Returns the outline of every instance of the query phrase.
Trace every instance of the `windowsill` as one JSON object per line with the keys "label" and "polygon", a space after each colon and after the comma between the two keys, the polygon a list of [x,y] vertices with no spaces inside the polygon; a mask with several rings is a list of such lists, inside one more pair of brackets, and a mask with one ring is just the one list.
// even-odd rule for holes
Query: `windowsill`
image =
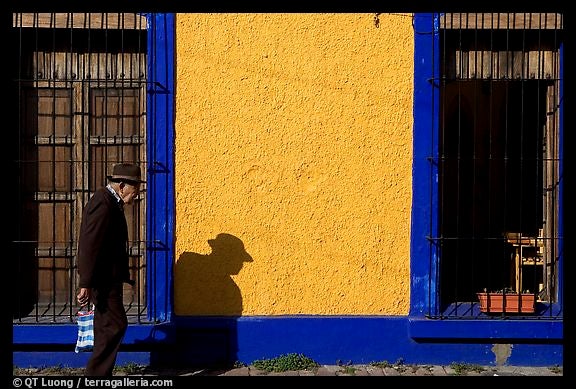
{"label": "windowsill", "polygon": [[504,319],[483,319],[479,320],[465,319],[431,319],[424,317],[410,317],[409,322],[409,334],[412,339],[475,339],[481,340],[492,339],[507,339],[516,341],[523,340],[562,341],[563,337],[563,319],[549,319],[538,317],[532,320],[508,318]]}
{"label": "windowsill", "polygon": [[[13,326],[13,345],[20,345],[47,344],[54,345],[67,345],[76,343],[78,328],[76,324],[65,324],[63,325],[19,325]],[[123,344],[133,345],[142,344],[164,343],[174,341],[174,329],[170,322],[160,324],[143,324],[129,325],[125,336],[123,340]]]}

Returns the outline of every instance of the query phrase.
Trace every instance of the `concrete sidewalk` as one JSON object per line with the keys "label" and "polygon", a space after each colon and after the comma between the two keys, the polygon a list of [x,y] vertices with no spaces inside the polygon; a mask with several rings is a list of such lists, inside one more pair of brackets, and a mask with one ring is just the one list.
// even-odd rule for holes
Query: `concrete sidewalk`
{"label": "concrete sidewalk", "polygon": [[141,375],[174,376],[563,376],[563,367],[549,367],[487,366],[465,366],[461,368],[448,366],[432,365],[409,365],[385,367],[381,367],[370,365],[351,365],[347,366],[329,365],[323,365],[312,370],[277,372],[268,372],[257,369],[251,366],[220,370],[216,369],[154,369],[150,368],[143,371]]}
{"label": "concrete sidewalk", "polygon": [[[165,367],[159,368],[144,366],[129,369],[123,368],[115,369],[113,378],[122,377],[168,377],[217,376],[563,376],[563,366],[537,367],[498,366],[458,365],[443,366],[439,365],[415,365],[407,364],[403,365],[379,366],[375,365],[321,365],[316,368],[308,370],[277,372],[269,372],[257,369],[253,366],[216,369],[210,368],[173,368]],[[83,376],[84,368],[47,368],[18,368],[13,371],[14,377],[39,376]]]}

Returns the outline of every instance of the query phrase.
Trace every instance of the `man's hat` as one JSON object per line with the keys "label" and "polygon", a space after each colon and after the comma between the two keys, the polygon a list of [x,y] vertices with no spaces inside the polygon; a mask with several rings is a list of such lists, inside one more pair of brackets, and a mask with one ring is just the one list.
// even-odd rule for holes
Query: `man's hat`
{"label": "man's hat", "polygon": [[132,164],[121,163],[114,165],[112,175],[106,177],[110,180],[114,182],[125,181],[136,183],[144,183],[145,181],[141,180],[141,170],[139,166]]}

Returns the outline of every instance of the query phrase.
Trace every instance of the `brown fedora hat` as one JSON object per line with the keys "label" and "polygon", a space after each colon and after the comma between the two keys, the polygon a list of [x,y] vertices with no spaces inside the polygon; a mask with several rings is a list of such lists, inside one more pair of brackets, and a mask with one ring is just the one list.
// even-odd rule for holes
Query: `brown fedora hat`
{"label": "brown fedora hat", "polygon": [[144,183],[145,181],[141,180],[141,170],[139,166],[133,164],[122,163],[114,165],[112,175],[106,176],[109,180],[114,182],[125,181],[137,183]]}

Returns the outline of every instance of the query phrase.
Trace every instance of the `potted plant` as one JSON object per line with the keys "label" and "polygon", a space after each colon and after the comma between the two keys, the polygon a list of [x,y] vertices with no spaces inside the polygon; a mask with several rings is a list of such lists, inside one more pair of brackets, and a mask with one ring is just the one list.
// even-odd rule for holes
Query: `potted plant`
{"label": "potted plant", "polygon": [[519,293],[510,288],[504,288],[506,289],[491,292],[487,292],[485,288],[483,292],[478,292],[477,295],[480,302],[480,311],[486,313],[534,313],[535,309],[536,295],[527,291]]}

